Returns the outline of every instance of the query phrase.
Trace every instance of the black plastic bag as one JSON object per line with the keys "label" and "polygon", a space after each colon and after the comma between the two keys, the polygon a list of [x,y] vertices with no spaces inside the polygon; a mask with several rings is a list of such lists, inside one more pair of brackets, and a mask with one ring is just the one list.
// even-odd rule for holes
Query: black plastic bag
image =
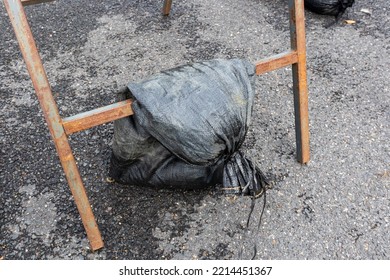
{"label": "black plastic bag", "polygon": [[342,15],[348,7],[350,7],[354,4],[354,0],[304,0],[305,8],[311,11],[319,14],[328,15],[332,15],[336,17],[337,18],[341,17]]}
{"label": "black plastic bag", "polygon": [[250,121],[255,91],[255,66],[245,60],[235,59],[228,60],[216,59],[182,66],[159,73],[139,83],[131,83],[120,94],[120,100],[132,98],[134,115],[115,121],[112,154],[109,176],[120,183],[147,186],[168,186],[190,188],[198,188],[220,184],[230,193],[250,195],[256,197],[262,193],[267,183],[261,171],[238,150],[244,141]]}

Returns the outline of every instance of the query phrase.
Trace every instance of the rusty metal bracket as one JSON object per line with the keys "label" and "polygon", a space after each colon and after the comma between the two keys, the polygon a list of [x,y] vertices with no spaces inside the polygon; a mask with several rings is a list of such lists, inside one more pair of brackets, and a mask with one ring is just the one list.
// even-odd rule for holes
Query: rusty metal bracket
{"label": "rusty metal bracket", "polygon": [[[36,46],[23,6],[27,5],[53,1],[55,0],[3,0],[17,39],[47,124],[52,137],[62,166],[77,207],[88,238],[93,251],[103,248],[104,244],[94,216],[78,169],[68,139],[70,134],[125,117],[132,115],[131,100],[127,100],[62,119],[59,114],[58,108],[54,99],[48,79]],[[306,58],[304,12],[304,0],[289,0],[290,18],[291,51],[277,55],[256,62],[256,71],[257,75],[287,66],[292,65],[295,117],[297,153],[298,162],[305,163],[309,162],[309,132],[308,109],[308,96],[306,72]],[[171,7],[172,0],[164,0],[163,15],[169,15]]]}

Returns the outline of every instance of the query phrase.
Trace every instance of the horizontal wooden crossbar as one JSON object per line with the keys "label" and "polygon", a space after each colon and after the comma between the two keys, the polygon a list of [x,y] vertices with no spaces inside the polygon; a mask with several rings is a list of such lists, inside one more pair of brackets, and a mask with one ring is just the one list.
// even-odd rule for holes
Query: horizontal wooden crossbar
{"label": "horizontal wooden crossbar", "polygon": [[122,118],[133,114],[133,111],[131,107],[132,100],[129,99],[124,101],[119,102],[103,107],[98,108],[93,110],[62,119],[62,124],[67,135],[84,130],[88,129],[95,126],[99,125]]}
{"label": "horizontal wooden crossbar", "polygon": [[47,2],[51,2],[55,0],[21,0],[21,1],[23,5],[23,6],[37,4]]}
{"label": "horizontal wooden crossbar", "polygon": [[298,56],[296,51],[291,51],[287,52],[272,56],[265,59],[261,60],[256,63],[256,74],[258,75],[271,71],[288,66],[294,64],[298,62]]}
{"label": "horizontal wooden crossbar", "polygon": [[[123,101],[82,113],[62,119],[62,124],[67,135],[69,135],[81,131],[109,122],[132,115],[133,111],[131,107],[132,100]],[[297,63],[298,59],[297,53],[293,51],[288,52],[272,56],[266,59],[261,60],[256,63],[256,74],[258,75]]]}

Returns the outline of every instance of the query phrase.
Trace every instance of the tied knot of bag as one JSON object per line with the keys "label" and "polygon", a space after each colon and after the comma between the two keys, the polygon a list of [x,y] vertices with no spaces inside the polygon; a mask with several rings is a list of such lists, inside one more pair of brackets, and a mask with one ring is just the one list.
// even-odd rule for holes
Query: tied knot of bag
{"label": "tied knot of bag", "polygon": [[266,188],[269,184],[268,180],[266,178],[260,169],[256,166],[254,162],[246,158],[241,151],[237,151],[225,162],[223,170],[223,189],[226,194],[243,195],[250,196],[253,198],[258,198],[265,192]]}

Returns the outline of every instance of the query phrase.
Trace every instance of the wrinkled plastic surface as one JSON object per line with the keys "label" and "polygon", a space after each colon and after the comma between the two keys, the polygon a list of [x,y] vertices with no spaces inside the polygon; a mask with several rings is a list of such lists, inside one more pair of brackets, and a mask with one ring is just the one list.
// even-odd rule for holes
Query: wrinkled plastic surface
{"label": "wrinkled plastic surface", "polygon": [[230,154],[236,150],[244,140],[251,114],[254,95],[254,65],[245,61],[237,59],[233,60],[213,60],[180,67],[163,72],[140,83],[131,83],[127,86],[136,100],[132,106],[136,122],[143,127],[156,139],[177,156],[193,164],[206,164],[215,163],[222,156]]}
{"label": "wrinkled plastic surface", "polygon": [[260,170],[238,150],[244,141],[251,116],[255,92],[255,66],[247,61],[238,59],[227,60],[218,59],[182,66],[162,72],[138,83],[130,83],[127,89],[121,92],[120,99],[133,98],[132,107],[135,115],[115,121],[110,176],[118,182],[135,185],[166,186],[196,188],[219,184],[236,193],[255,195],[261,192],[265,179]]}

